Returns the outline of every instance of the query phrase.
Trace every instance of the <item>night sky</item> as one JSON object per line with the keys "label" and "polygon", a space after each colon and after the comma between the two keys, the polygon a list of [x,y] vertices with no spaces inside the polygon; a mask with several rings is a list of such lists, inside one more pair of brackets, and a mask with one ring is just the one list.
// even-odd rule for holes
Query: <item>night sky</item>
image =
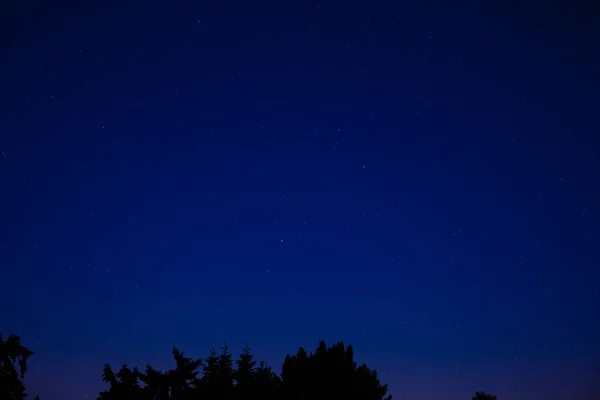
{"label": "night sky", "polygon": [[596,8],[520,6],[448,7],[445,2],[389,6],[306,3],[262,9],[236,3],[131,2],[118,6],[64,6],[6,1],[0,11],[0,333],[16,332],[35,353],[28,366],[27,391],[48,400],[94,399],[104,386],[100,378],[103,363],[172,367],[172,345],[198,358],[226,340],[236,355],[246,342],[278,371],[285,354],[303,346],[314,351],[320,339],[354,344],[357,360],[377,369],[395,399],[468,400],[477,389],[491,392],[503,400],[595,400],[600,386],[600,91],[599,13]]}

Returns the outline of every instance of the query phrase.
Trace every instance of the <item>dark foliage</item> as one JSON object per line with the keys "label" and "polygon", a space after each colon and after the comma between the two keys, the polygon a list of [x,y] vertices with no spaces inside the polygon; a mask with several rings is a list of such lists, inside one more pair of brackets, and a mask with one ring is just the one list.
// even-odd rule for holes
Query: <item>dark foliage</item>
{"label": "dark foliage", "polygon": [[5,341],[0,333],[0,399],[5,400],[21,400],[27,397],[23,381],[27,368],[27,362],[34,352],[21,345],[19,336],[13,334],[9,335]]}
{"label": "dark foliage", "polygon": [[475,395],[472,400],[497,400],[497,397],[494,395],[488,394],[484,392],[479,392],[479,391],[475,393]]}
{"label": "dark foliage", "polygon": [[315,400],[337,398],[364,400],[390,400],[392,396],[387,394],[387,385],[380,383],[376,372],[363,365],[357,366],[354,360],[352,346],[345,347],[341,342],[328,348],[323,340],[314,353],[309,354],[301,347],[295,355],[288,355],[284,362],[280,378],[266,362],[255,360],[250,348],[246,346],[235,362],[226,344],[219,353],[213,348],[205,359],[195,360],[185,357],[177,349],[173,350],[176,365],[174,369],[162,373],[147,365],[145,374],[124,365],[118,373],[113,373],[109,366],[105,366],[102,378],[110,387],[99,395],[99,400],[122,400],[129,399],[150,400],[179,399],[236,400],[293,400],[308,399]]}
{"label": "dark foliage", "polygon": [[[353,348],[341,342],[329,347],[322,340],[314,353],[308,353],[302,346],[295,354],[286,356],[282,368],[281,376],[277,375],[265,361],[256,361],[250,348],[246,346],[235,361],[226,344],[218,352],[213,348],[205,359],[192,359],[176,348],[172,350],[175,368],[165,371],[159,371],[147,364],[143,373],[136,367],[123,366],[116,372],[106,363],[100,375],[109,388],[99,394],[98,400],[324,400],[336,399],[355,400],[391,400],[386,384],[380,382],[376,372],[363,364],[358,367],[354,359]],[[24,400],[27,396],[23,382],[28,359],[34,353],[20,344],[20,337],[11,334],[5,342],[0,334],[0,400]],[[477,391],[472,400],[497,400],[496,396]]]}

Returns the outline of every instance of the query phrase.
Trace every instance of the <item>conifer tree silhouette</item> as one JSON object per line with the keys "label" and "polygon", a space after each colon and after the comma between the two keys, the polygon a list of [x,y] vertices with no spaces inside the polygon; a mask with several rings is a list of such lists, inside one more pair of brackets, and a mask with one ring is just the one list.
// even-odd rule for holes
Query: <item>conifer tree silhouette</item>
{"label": "conifer tree silhouette", "polygon": [[192,399],[196,388],[194,387],[197,380],[198,370],[202,363],[202,360],[194,360],[186,356],[175,347],[173,349],[173,354],[176,364],[175,369],[169,370],[167,374],[172,399],[181,400]]}
{"label": "conifer tree silhouette", "polygon": [[218,371],[219,393],[219,399],[228,399],[232,397],[233,393],[234,374],[233,363],[233,359],[232,355],[229,351],[226,341],[221,348],[221,352],[218,357]]}
{"label": "conifer tree silhouette", "polygon": [[269,400],[278,398],[280,385],[280,378],[273,372],[271,367],[264,361],[260,361],[255,373],[256,390],[255,391],[256,395],[262,399]]}
{"label": "conifer tree silhouette", "polygon": [[219,388],[219,358],[214,347],[210,351],[208,356],[203,360],[202,369],[203,374],[198,383],[198,390],[202,399],[213,399],[218,398]]}
{"label": "conifer tree silhouette", "polygon": [[156,370],[149,365],[147,365],[145,371],[140,378],[145,385],[143,390],[144,394],[144,399],[162,400],[166,400],[170,399],[170,392],[171,386],[168,375]]}
{"label": "conifer tree silhouette", "polygon": [[221,352],[218,358],[218,373],[220,381],[223,386],[228,388],[233,386],[233,379],[234,375],[232,354],[229,351],[227,343],[225,343],[221,348]]}
{"label": "conifer tree silhouette", "polygon": [[235,388],[236,395],[234,396],[238,400],[249,400],[254,398],[254,393],[256,390],[256,368],[255,370],[256,362],[250,349],[246,343],[244,348],[238,359],[235,361],[236,367],[233,377],[236,385]]}

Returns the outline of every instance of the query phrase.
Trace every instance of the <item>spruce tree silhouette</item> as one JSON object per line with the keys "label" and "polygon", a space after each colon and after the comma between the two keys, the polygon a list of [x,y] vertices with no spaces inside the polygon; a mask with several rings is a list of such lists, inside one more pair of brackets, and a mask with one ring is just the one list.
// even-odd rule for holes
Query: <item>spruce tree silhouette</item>
{"label": "spruce tree silhouette", "polygon": [[266,400],[272,400],[278,398],[278,390],[280,386],[280,378],[273,372],[271,367],[264,361],[260,361],[255,373],[255,397],[252,398],[260,398]]}
{"label": "spruce tree silhouette", "polygon": [[218,397],[219,377],[219,358],[214,347],[211,349],[209,354],[203,361],[202,367],[203,375],[199,383],[199,391],[202,398],[212,399]]}
{"label": "spruce tree silhouette", "polygon": [[487,394],[488,393],[478,391],[472,399],[473,400],[497,400],[497,398],[495,395]]}
{"label": "spruce tree silhouette", "polygon": [[194,360],[186,356],[175,347],[173,349],[173,354],[176,364],[176,368],[173,370],[169,370],[167,374],[167,381],[170,388],[171,399],[184,400],[194,398],[195,392],[195,384],[198,380],[197,376],[200,372],[198,370],[202,363],[202,360]]}
{"label": "spruce tree silhouette", "polygon": [[20,337],[11,333],[5,341],[0,333],[0,398],[3,400],[24,400],[27,396],[23,381],[27,368],[27,360],[35,353],[21,344]]}
{"label": "spruce tree silhouette", "polygon": [[227,343],[225,343],[221,348],[221,352],[218,358],[218,379],[224,398],[230,398],[232,394],[233,390],[234,375],[232,354],[229,351]]}
{"label": "spruce tree silhouette", "polygon": [[254,361],[254,357],[246,342],[245,346],[236,362],[236,369],[233,377],[236,384],[235,389],[235,396],[236,400],[249,400],[255,398],[254,393],[256,390],[256,361]]}

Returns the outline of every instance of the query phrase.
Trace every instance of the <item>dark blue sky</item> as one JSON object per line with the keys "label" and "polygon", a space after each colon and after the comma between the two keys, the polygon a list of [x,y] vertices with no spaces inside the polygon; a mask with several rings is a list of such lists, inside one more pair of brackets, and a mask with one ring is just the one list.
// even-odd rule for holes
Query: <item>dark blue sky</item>
{"label": "dark blue sky", "polygon": [[0,292],[2,333],[16,332],[36,353],[30,362],[28,386],[45,400],[93,399],[103,387],[100,376],[103,363],[170,366],[172,344],[199,358],[226,339],[235,353],[248,341],[255,352],[278,368],[285,355],[303,345],[313,350],[320,339],[354,344],[357,358],[378,370],[396,399],[467,400],[476,389],[496,393],[500,400],[594,400],[600,383],[600,223],[599,52],[592,39],[600,37],[599,13],[592,8],[492,6],[464,8],[431,3],[393,8],[312,3],[260,10],[230,2],[217,7],[178,3],[128,3],[124,6],[41,6],[9,1],[0,14]]}

